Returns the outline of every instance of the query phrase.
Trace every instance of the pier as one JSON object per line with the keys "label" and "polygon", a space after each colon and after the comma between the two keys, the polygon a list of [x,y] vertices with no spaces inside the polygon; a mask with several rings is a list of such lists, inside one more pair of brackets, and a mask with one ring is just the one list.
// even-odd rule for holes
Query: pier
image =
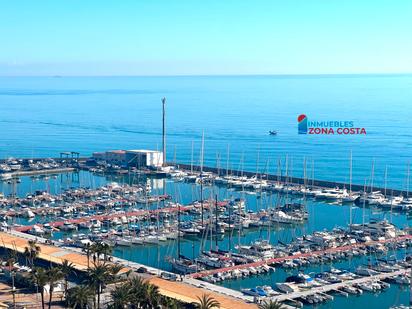
{"label": "pier", "polygon": [[[129,217],[141,217],[154,214],[163,213],[175,213],[179,211],[183,212],[190,211],[196,207],[193,205],[186,205],[188,206],[172,207],[160,208],[152,210],[138,210],[126,212],[109,214],[96,215],[73,219],[69,219],[62,221],[49,222],[50,226],[55,227],[60,227],[67,223],[78,224],[83,222],[87,222],[93,219],[100,220],[108,220],[116,218],[120,218],[124,216]],[[14,230],[21,232],[27,232],[32,229],[34,225],[28,225],[26,226],[13,227],[13,231]],[[213,202],[208,202],[204,201],[203,208],[207,209],[212,206]],[[219,202],[217,207],[224,205],[226,202]],[[42,224],[35,224],[41,228]],[[13,213],[8,213],[8,215],[13,215]]]}
{"label": "pier", "polygon": [[362,248],[373,245],[379,244],[390,243],[394,243],[405,240],[412,239],[412,235],[405,235],[394,238],[376,241],[371,241],[363,243],[344,246],[333,248],[329,248],[322,250],[303,253],[281,257],[266,259],[256,262],[244,264],[223,268],[208,270],[187,275],[193,278],[200,278],[211,275],[219,273],[228,272],[238,269],[243,269],[251,267],[256,267],[264,265],[269,265],[295,259],[303,258],[307,258],[313,256],[317,256],[329,253],[343,252],[351,250],[357,248]]}
{"label": "pier", "polygon": [[27,170],[17,171],[9,173],[8,174],[11,178],[15,178],[23,176],[43,175],[52,174],[57,174],[73,172],[77,169],[68,167],[63,167],[61,168],[50,169],[38,170]]}
{"label": "pier", "polygon": [[309,290],[294,292],[271,297],[272,300],[280,302],[289,301],[299,298],[308,296],[316,294],[324,294],[330,292],[340,292],[339,290],[342,288],[364,283],[373,282],[384,280],[399,275],[407,275],[410,273],[410,269],[404,269],[393,272],[387,273],[381,273],[377,275],[363,277],[351,280],[347,280],[339,283],[330,284],[319,287],[314,287]]}
{"label": "pier", "polygon": [[[192,170],[200,173],[201,169],[205,172],[210,172],[220,176],[233,175],[242,175],[248,177],[258,176],[257,178],[291,185],[304,185],[308,187],[333,188],[337,187],[341,189],[345,188],[347,189],[352,188],[352,191],[364,191],[364,184],[351,184],[347,183],[323,180],[307,178],[306,179],[298,177],[271,174],[267,173],[259,173],[248,171],[241,171],[233,169],[229,169],[204,166],[203,167],[187,164],[176,163],[175,165],[186,172],[190,172]],[[390,188],[385,188],[373,186],[373,187],[367,186],[368,191],[374,191],[389,192],[393,195],[401,195],[406,196],[407,194],[406,190],[402,190]]]}

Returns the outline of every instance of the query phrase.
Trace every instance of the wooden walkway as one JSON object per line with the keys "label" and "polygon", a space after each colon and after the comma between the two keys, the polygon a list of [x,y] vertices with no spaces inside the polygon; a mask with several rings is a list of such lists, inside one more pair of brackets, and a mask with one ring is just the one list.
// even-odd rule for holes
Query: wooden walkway
{"label": "wooden walkway", "polygon": [[284,261],[302,258],[307,258],[313,256],[319,256],[330,253],[345,252],[358,248],[362,248],[373,245],[389,243],[396,243],[405,240],[412,239],[412,235],[405,235],[394,238],[378,241],[372,241],[364,243],[344,246],[317,251],[313,251],[308,253],[303,253],[282,257],[267,259],[261,261],[250,263],[245,264],[237,265],[230,267],[208,270],[188,275],[193,278],[199,278],[219,273],[229,272],[233,270],[239,269],[243,269],[251,267],[258,267],[266,264],[267,265],[284,262]]}

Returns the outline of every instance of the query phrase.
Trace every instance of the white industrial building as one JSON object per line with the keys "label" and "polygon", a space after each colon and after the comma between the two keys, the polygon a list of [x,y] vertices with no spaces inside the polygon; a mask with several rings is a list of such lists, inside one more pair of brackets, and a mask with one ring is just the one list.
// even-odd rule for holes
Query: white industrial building
{"label": "white industrial building", "polygon": [[163,153],[159,151],[147,150],[127,150],[126,153],[126,159],[128,163],[129,166],[136,167],[146,167],[157,168],[162,166],[163,164]]}
{"label": "white industrial building", "polygon": [[163,153],[159,151],[147,150],[110,150],[112,151],[93,153],[93,158],[100,161],[103,160],[110,164],[114,164],[124,166],[142,168],[148,167],[149,168],[157,168],[163,166]]}

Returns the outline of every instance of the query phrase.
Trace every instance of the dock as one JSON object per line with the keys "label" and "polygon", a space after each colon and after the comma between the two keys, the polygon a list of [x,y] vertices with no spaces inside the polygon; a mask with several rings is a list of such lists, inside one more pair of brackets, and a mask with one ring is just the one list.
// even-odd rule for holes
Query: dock
{"label": "dock", "polygon": [[[144,210],[144,209],[126,212],[121,212],[109,214],[96,215],[73,219],[69,219],[62,221],[49,222],[50,226],[57,228],[63,226],[65,222],[74,224],[78,224],[83,222],[87,222],[93,219],[100,220],[100,221],[113,219],[116,218],[120,218],[124,216],[129,217],[141,217],[154,214],[163,213],[175,213],[179,211],[183,212],[190,211],[196,207],[193,205],[189,205],[183,206],[178,207],[170,207],[160,208],[152,210]],[[21,232],[27,232],[34,227],[32,225],[23,226],[13,227],[13,231],[14,230]],[[204,208],[207,209],[212,206],[213,203],[204,201]],[[218,206],[224,205],[224,202],[219,202]],[[6,214],[11,216],[14,214],[10,212]],[[41,228],[42,224],[35,224]],[[36,213],[36,208],[32,211]],[[120,202],[123,200],[118,200],[116,201]]]}
{"label": "dock", "polygon": [[358,248],[362,248],[373,245],[389,243],[394,243],[399,242],[404,240],[408,240],[412,239],[412,235],[405,235],[389,239],[375,241],[371,241],[363,243],[344,246],[333,248],[329,248],[322,250],[303,253],[281,257],[266,259],[256,262],[237,265],[229,267],[209,270],[199,272],[188,275],[194,278],[199,278],[219,273],[229,272],[238,269],[243,269],[251,267],[258,267],[266,264],[267,265],[284,262],[284,261],[302,258],[307,258],[313,256],[317,256],[329,253],[343,252]]}
{"label": "dock", "polygon": [[15,178],[23,176],[43,175],[52,174],[57,174],[73,172],[77,169],[69,167],[68,167],[64,167],[60,168],[51,169],[35,170],[27,170],[17,171],[9,173],[10,177]]}
{"label": "dock", "polygon": [[348,286],[352,286],[358,284],[380,281],[399,275],[408,275],[411,270],[409,269],[404,269],[393,272],[387,273],[381,273],[377,275],[370,276],[349,280],[343,281],[343,282],[326,285],[319,287],[315,287],[308,290],[295,292],[271,297],[272,300],[281,302],[293,300],[299,298],[304,297],[315,294],[324,294],[330,292],[335,292],[340,289]]}
{"label": "dock", "polygon": [[[307,178],[306,179],[298,177],[281,175],[275,175],[275,174],[247,171],[242,171],[233,169],[229,169],[206,166],[202,166],[179,163],[170,163],[170,165],[174,165],[186,172],[195,171],[199,173],[202,169],[205,172],[210,172],[216,175],[222,176],[231,175],[242,175],[247,177],[251,177],[255,176],[259,179],[263,179],[278,183],[292,185],[304,185],[308,187],[329,188],[335,188],[337,187],[341,189],[346,188],[350,188],[354,191],[363,191],[365,185],[353,183],[352,184],[341,182]],[[408,191],[392,188],[375,187],[368,187],[368,190],[372,191],[391,192],[391,195],[401,195],[406,196]]]}

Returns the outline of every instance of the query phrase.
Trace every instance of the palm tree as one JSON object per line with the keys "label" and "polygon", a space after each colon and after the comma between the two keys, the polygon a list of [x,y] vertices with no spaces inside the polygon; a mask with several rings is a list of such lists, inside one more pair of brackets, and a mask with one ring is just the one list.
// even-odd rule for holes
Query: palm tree
{"label": "palm tree", "polygon": [[92,287],[96,293],[97,297],[97,308],[100,308],[100,299],[101,293],[106,284],[113,282],[117,274],[123,267],[119,265],[110,265],[105,263],[101,264],[96,263],[93,268],[89,268],[87,275],[87,281],[90,287]]}
{"label": "palm tree", "polygon": [[215,299],[208,294],[204,294],[200,297],[197,297],[198,301],[192,305],[197,309],[205,309],[220,308],[220,303]]}
{"label": "palm tree", "polygon": [[98,262],[100,262],[100,258],[103,254],[103,261],[106,262],[107,262],[107,258],[112,252],[112,248],[109,244],[103,243],[94,243],[90,248],[91,253],[96,255],[97,261]]}
{"label": "palm tree", "polygon": [[75,274],[74,269],[74,264],[68,261],[69,260],[64,260],[62,264],[59,267],[60,270],[64,278],[64,290],[65,296],[67,295],[68,287],[68,279],[71,274]]}
{"label": "palm tree", "polygon": [[161,297],[161,301],[162,307],[163,307],[167,309],[179,309],[183,307],[176,301],[176,300],[169,297],[165,297],[163,296]]}
{"label": "palm tree", "polygon": [[31,278],[34,283],[35,284],[38,291],[40,291],[42,305],[42,309],[45,309],[44,292],[44,288],[47,284],[49,279],[46,271],[44,268],[36,267],[35,267],[31,273]]}
{"label": "palm tree", "polygon": [[130,286],[127,281],[126,283],[116,287],[111,293],[111,295],[113,302],[110,306],[111,309],[122,309],[126,307],[130,302],[131,297],[130,296]]}
{"label": "palm tree", "polygon": [[271,301],[265,301],[257,306],[259,307],[257,308],[262,309],[285,309],[286,307],[284,305],[277,301],[275,301],[269,300]]}
{"label": "palm tree", "polygon": [[106,243],[102,243],[101,245],[100,252],[103,256],[104,260],[104,262],[107,262],[107,257],[112,254],[112,250],[113,250],[112,246],[110,246],[110,245]]}
{"label": "palm tree", "polygon": [[49,284],[49,301],[48,308],[51,309],[52,295],[53,295],[54,287],[57,281],[61,280],[64,276],[60,269],[56,267],[52,267],[54,268],[51,268],[46,272],[48,284]]}
{"label": "palm tree", "polygon": [[82,309],[89,308],[90,306],[91,301],[94,295],[92,290],[89,288],[91,287],[79,285],[69,289],[67,292],[66,301],[69,308],[76,309]]}
{"label": "palm tree", "polygon": [[37,243],[37,241],[33,240],[29,240],[28,242],[28,246],[26,246],[24,251],[24,255],[29,262],[30,262],[30,266],[33,267],[34,265],[34,261],[38,256],[41,250],[41,248]]}
{"label": "palm tree", "polygon": [[16,294],[15,287],[15,275],[14,264],[16,261],[16,252],[14,251],[10,251],[12,252],[7,260],[7,265],[9,266],[9,270],[12,282],[12,291],[13,303],[14,309],[16,306],[16,299],[15,292]]}
{"label": "palm tree", "polygon": [[154,308],[158,306],[159,304],[160,298],[160,294],[157,286],[154,285],[149,283],[146,283],[145,285],[145,289],[146,299],[149,306],[149,307]]}
{"label": "palm tree", "polygon": [[146,281],[145,281],[140,277],[135,277],[130,279],[124,284],[125,288],[128,292],[128,302],[134,305],[139,306],[145,307],[154,308],[160,305],[162,299],[157,286],[153,285]]}
{"label": "palm tree", "polygon": [[145,284],[144,280],[140,277],[135,277],[131,279],[130,279],[125,283],[129,288],[129,292],[130,302],[133,304],[139,305],[144,303],[145,301],[145,294],[144,292],[145,288]]}
{"label": "palm tree", "polygon": [[87,258],[87,267],[89,270],[90,266],[90,261],[91,249],[92,245],[91,247],[90,243],[87,243],[84,248],[83,250],[86,254]]}

